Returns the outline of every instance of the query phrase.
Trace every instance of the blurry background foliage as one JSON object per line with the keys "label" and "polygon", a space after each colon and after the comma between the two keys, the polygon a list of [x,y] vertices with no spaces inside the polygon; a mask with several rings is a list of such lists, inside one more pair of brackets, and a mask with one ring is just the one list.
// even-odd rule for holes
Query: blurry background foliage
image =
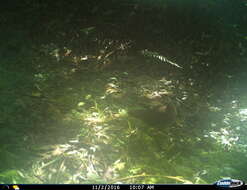
{"label": "blurry background foliage", "polygon": [[20,2],[14,0],[10,2],[4,2],[1,7],[0,24],[1,30],[0,63],[0,106],[0,183],[195,183],[212,183],[223,177],[229,177],[246,180],[247,154],[247,134],[246,41],[247,28],[246,21],[246,2],[216,0],[203,2],[194,0],[118,1],[114,0],[104,1],[38,1],[24,0]]}

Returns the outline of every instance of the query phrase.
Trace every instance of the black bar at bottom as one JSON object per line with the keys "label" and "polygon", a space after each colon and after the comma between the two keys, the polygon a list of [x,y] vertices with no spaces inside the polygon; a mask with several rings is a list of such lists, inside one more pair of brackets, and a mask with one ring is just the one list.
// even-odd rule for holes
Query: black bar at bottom
{"label": "black bar at bottom", "polygon": [[[53,184],[41,185],[37,185],[31,184],[27,185],[27,184],[6,185],[2,184],[1,186],[0,184],[0,190],[51,190],[57,189],[61,190],[65,189],[66,190],[79,190],[83,189],[88,190],[164,190],[169,189],[167,190],[180,189],[200,190],[213,189],[222,189],[214,185],[172,185],[152,184],[91,184],[71,185],[73,184],[57,185]],[[245,184],[245,186],[241,187],[241,189],[247,189]],[[234,188],[232,189],[236,189],[238,188]]]}

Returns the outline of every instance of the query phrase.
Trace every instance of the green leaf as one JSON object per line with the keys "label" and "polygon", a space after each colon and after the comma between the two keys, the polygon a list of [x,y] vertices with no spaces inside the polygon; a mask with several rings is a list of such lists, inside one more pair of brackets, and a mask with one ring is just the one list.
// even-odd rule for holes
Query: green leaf
{"label": "green leaf", "polygon": [[84,106],[85,104],[85,102],[79,102],[78,105],[80,107]]}

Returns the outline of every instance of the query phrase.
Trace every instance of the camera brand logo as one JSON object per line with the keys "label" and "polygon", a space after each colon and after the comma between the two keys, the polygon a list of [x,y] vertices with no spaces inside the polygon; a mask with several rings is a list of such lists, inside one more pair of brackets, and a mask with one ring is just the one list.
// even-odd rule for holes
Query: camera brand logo
{"label": "camera brand logo", "polygon": [[223,179],[218,181],[214,184],[217,186],[223,188],[235,188],[242,187],[244,184],[244,182],[240,180],[236,179]]}

